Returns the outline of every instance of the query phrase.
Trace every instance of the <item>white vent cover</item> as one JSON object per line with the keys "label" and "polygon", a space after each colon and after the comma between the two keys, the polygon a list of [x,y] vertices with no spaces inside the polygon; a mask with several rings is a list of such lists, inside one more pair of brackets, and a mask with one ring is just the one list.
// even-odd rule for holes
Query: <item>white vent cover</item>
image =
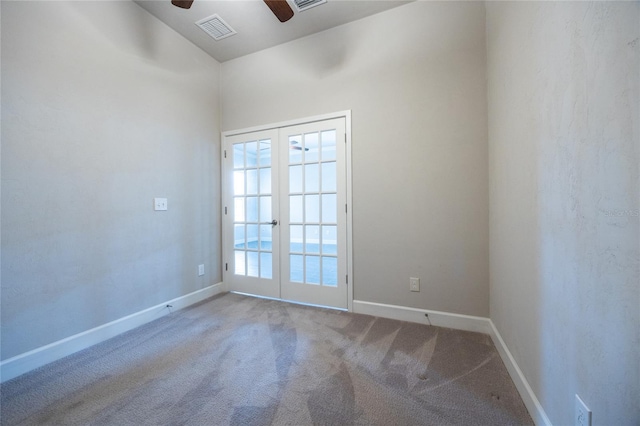
{"label": "white vent cover", "polygon": [[303,11],[327,2],[327,0],[294,0],[295,5],[298,10],[299,11]]}
{"label": "white vent cover", "polygon": [[218,14],[215,14],[194,23],[197,25],[204,31],[217,41],[236,34],[236,31],[231,28]]}

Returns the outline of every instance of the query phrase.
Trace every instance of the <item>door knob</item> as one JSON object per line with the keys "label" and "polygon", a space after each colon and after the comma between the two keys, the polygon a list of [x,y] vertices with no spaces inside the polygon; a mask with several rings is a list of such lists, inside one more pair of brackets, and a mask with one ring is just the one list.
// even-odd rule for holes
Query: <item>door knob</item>
{"label": "door knob", "polygon": [[274,226],[276,226],[278,223],[278,221],[274,219],[274,220],[271,221],[271,225]]}

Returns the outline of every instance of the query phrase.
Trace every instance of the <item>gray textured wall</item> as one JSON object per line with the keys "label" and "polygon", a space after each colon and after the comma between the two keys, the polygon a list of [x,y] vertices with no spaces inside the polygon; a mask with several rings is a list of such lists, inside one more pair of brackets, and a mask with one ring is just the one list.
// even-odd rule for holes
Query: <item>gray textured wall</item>
{"label": "gray textured wall", "polygon": [[638,167],[640,162],[640,2],[492,2],[487,4],[489,100],[491,317],[554,425],[573,424],[574,394],[578,393],[593,412],[594,425],[640,425],[640,248]]}
{"label": "gray textured wall", "polygon": [[[2,224],[1,279],[2,360],[92,328],[220,281],[218,63],[131,2],[55,2],[2,2]],[[152,197],[168,197],[168,212],[153,212]],[[206,276],[197,277],[197,264],[206,264]]]}
{"label": "gray textured wall", "polygon": [[[488,237],[488,194],[485,59],[485,11],[482,3],[460,2],[415,2],[398,8],[222,64],[223,130],[231,130],[348,109],[352,109],[354,297],[359,300],[482,316],[489,316]],[[421,293],[412,293],[408,289],[411,276],[421,277]]]}

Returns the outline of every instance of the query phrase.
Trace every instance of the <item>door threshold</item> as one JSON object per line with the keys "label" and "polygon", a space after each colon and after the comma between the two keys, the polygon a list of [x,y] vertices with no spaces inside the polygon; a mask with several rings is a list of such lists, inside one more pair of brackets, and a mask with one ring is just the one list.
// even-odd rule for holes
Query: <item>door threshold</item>
{"label": "door threshold", "polygon": [[288,303],[300,305],[320,308],[336,310],[346,312],[348,312],[348,309],[316,304],[301,302],[297,301],[277,298],[265,296],[242,292],[236,291],[230,291],[230,293],[246,296],[264,299],[269,300],[279,301]]}

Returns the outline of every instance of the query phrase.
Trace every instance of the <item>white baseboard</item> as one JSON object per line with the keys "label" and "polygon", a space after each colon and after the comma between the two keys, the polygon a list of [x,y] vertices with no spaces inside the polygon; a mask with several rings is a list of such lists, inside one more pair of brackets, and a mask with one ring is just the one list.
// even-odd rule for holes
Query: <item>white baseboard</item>
{"label": "white baseboard", "polygon": [[552,424],[546,414],[540,403],[525,377],[494,324],[490,319],[491,332],[489,333],[522,399],[534,422],[538,426],[551,426]]}
{"label": "white baseboard", "polygon": [[[405,321],[427,324],[431,323],[431,325],[450,328],[467,331],[479,332],[487,334],[491,334],[491,327],[489,318],[464,315],[444,312],[393,305],[355,300],[353,302],[353,312],[358,313]],[[428,320],[425,315],[428,314]]]}
{"label": "white baseboard", "polygon": [[213,296],[226,290],[224,283],[218,283],[208,287],[168,301],[97,327],[16,356],[0,362],[0,383],[9,380],[37,368],[116,336],[166,315],[170,312],[166,305],[172,305],[171,311],[181,309]]}

